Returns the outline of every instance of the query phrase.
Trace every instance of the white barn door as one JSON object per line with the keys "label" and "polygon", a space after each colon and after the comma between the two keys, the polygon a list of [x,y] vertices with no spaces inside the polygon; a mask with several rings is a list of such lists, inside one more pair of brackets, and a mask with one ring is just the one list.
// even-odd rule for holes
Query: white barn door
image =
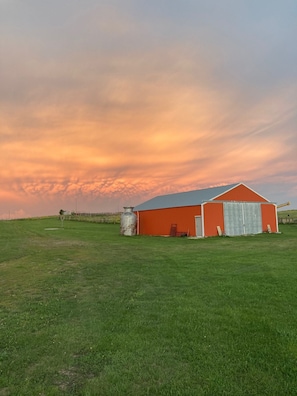
{"label": "white barn door", "polygon": [[230,236],[262,233],[262,227],[261,208],[260,203],[240,202],[224,202],[224,212],[225,234]]}
{"label": "white barn door", "polygon": [[195,216],[195,223],[196,235],[197,237],[201,237],[203,236],[202,229],[202,220],[201,216]]}

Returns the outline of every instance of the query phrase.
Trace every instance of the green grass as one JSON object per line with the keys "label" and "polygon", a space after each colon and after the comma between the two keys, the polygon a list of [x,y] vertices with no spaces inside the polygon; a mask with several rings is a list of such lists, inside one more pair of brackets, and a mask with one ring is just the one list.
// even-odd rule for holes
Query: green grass
{"label": "green grass", "polygon": [[125,237],[119,235],[119,225],[64,221],[64,230],[55,218],[0,222],[0,395],[179,395],[296,395],[297,383],[297,275],[296,267],[297,239],[297,225],[280,225],[281,234],[267,234],[245,237],[200,239],[149,237]]}

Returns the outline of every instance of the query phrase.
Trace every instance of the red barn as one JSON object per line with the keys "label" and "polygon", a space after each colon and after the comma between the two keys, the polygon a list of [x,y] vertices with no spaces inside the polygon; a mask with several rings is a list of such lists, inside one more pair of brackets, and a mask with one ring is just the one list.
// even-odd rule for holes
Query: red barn
{"label": "red barn", "polygon": [[151,199],[137,206],[133,209],[137,216],[137,234],[144,235],[184,235],[202,237],[214,236],[222,234],[230,236],[262,233],[267,231],[272,232],[278,232],[277,210],[277,206],[244,184],[241,183],[205,189],[159,196]]}

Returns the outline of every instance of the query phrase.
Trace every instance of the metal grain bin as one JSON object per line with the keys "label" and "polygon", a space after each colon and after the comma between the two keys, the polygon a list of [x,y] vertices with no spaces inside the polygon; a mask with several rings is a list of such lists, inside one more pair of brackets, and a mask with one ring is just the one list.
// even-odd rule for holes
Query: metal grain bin
{"label": "metal grain bin", "polygon": [[121,235],[130,236],[136,235],[136,226],[137,220],[136,216],[133,212],[133,207],[124,207],[124,211],[121,215]]}

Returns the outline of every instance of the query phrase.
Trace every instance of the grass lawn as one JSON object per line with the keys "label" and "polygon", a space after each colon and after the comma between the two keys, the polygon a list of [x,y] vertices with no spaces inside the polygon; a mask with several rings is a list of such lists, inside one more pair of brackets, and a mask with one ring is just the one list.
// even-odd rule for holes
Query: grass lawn
{"label": "grass lawn", "polygon": [[56,218],[0,221],[0,396],[31,395],[174,395],[249,395],[297,395],[297,224],[279,226],[282,234],[267,234],[244,237],[219,237],[195,240],[185,238],[137,237],[119,236],[119,225],[64,221],[64,230]]}

